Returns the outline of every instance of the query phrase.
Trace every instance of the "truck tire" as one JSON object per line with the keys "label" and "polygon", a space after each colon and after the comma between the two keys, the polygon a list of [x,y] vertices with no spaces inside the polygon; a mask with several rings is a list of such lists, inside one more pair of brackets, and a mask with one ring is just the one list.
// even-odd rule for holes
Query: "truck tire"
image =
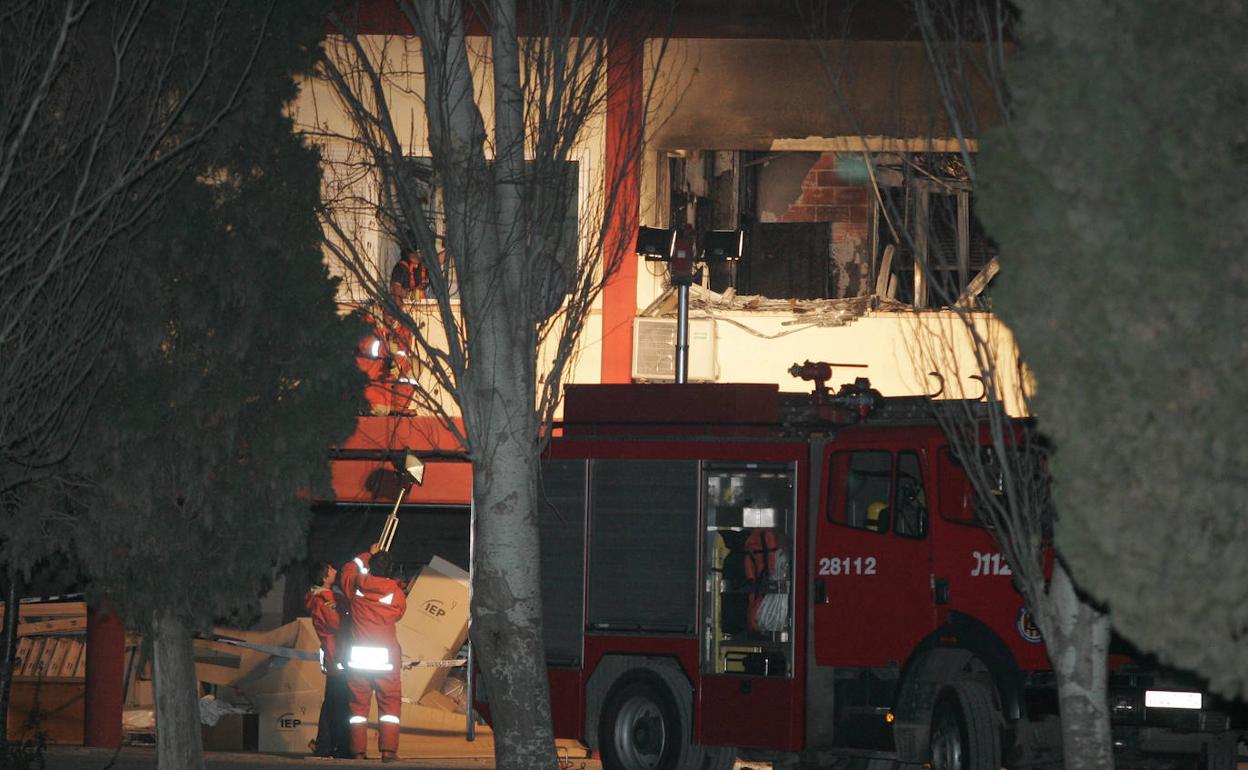
{"label": "truck tire", "polygon": [[1238,763],[1238,733],[1225,732],[1213,736],[1205,746],[1202,753],[1204,761],[1198,766],[1205,770],[1235,770]]}
{"label": "truck tire", "polygon": [[735,761],[735,751],[727,747],[707,747],[692,744],[691,706],[683,709],[665,682],[658,676],[644,671],[623,676],[608,693],[599,723],[598,744],[604,770],[729,770]]}
{"label": "truck tire", "polygon": [[929,744],[932,770],[999,770],[1002,766],[1001,734],[997,710],[986,687],[975,681],[964,680],[954,682],[944,688],[937,699],[933,713]]}

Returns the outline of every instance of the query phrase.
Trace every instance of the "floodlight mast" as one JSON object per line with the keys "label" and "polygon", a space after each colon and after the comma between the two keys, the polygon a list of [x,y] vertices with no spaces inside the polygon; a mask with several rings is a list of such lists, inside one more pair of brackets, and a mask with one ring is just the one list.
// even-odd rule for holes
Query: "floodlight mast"
{"label": "floodlight mast", "polygon": [[675,381],[679,384],[687,383],[688,363],[688,305],[689,283],[680,283],[678,287],[678,301],[677,334],[675,365]]}
{"label": "floodlight mast", "polygon": [[[694,247],[691,225],[684,225],[681,230],[640,227],[636,244],[636,253],[651,261],[669,262],[670,283],[676,287],[678,299],[675,362],[675,383],[686,384],[688,376],[688,357],[689,347],[688,332],[689,290],[693,281]],[[734,263],[743,255],[744,232],[738,229],[706,232],[704,249],[698,261],[726,261]]]}
{"label": "floodlight mast", "polygon": [[671,282],[677,289],[678,299],[675,362],[675,381],[678,385],[687,383],[689,350],[688,329],[689,293],[693,278],[693,245],[686,232],[684,238],[677,238],[674,253],[670,261],[670,274]]}
{"label": "floodlight mast", "polygon": [[649,261],[668,262],[672,285],[678,290],[678,310],[675,361],[675,382],[683,385],[687,380],[688,356],[688,300],[689,286],[692,282],[692,244],[684,239],[678,240],[677,228],[652,228],[643,226],[639,228],[635,252]]}

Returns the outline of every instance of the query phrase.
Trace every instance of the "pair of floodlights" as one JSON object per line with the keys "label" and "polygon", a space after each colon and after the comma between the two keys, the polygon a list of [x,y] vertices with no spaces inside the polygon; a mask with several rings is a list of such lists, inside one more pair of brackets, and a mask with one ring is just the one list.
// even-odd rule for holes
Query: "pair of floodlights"
{"label": "pair of floodlights", "polygon": [[635,251],[649,261],[669,262],[671,283],[677,292],[677,316],[674,363],[674,382],[681,384],[687,382],[689,341],[689,295],[694,276],[693,262],[710,262],[734,263],[741,258],[744,244],[744,230],[714,230],[704,234],[701,253],[695,257],[690,244],[679,244],[677,230],[643,227],[639,228]]}
{"label": "pair of floodlights", "polygon": [[[702,241],[702,251],[694,260],[701,262],[726,262],[737,261],[742,257],[744,242],[744,231],[740,229],[734,230],[713,230],[704,234]],[[643,226],[639,228],[635,250],[637,254],[644,256],[647,261],[672,261],[676,256],[678,233],[677,228],[653,228]]]}

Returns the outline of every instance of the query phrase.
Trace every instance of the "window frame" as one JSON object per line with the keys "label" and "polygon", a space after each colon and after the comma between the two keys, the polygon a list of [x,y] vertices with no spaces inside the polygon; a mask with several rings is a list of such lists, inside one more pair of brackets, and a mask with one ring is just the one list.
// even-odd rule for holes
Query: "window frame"
{"label": "window frame", "polygon": [[[924,472],[924,452],[918,447],[894,448],[860,448],[835,450],[830,453],[826,475],[827,504],[823,516],[829,524],[876,535],[894,535],[911,540],[924,540],[930,531],[931,510],[930,495]],[[848,474],[851,470],[851,462],[847,460],[842,471],[837,461],[838,456],[848,456],[852,462],[853,455],[870,453],[888,455],[888,483],[887,510],[889,514],[888,526],[880,529],[872,529],[866,526],[859,526],[837,518],[835,514],[838,508],[835,501],[840,500],[840,511],[848,510]],[[924,504],[921,525],[917,533],[901,532],[898,527],[897,506],[902,457],[913,457],[917,466],[919,484]],[[846,477],[843,482],[840,477],[843,473]]]}

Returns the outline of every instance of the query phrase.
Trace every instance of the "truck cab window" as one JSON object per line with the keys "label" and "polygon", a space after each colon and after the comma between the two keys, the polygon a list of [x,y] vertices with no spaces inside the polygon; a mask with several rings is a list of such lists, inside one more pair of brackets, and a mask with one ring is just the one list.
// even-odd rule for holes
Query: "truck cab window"
{"label": "truck cab window", "polygon": [[903,537],[921,538],[926,535],[928,523],[928,505],[919,453],[911,449],[896,453],[882,450],[859,450],[833,453],[829,478],[828,519],[833,523],[881,534],[891,531]]}
{"label": "truck cab window", "polygon": [[[951,521],[988,528],[992,528],[995,517],[992,509],[1009,509],[1011,494],[1024,494],[1024,500],[1049,502],[1048,477],[1044,458],[1037,455],[1011,451],[1008,460],[1015,485],[1012,489],[1006,487],[1004,473],[995,450],[989,447],[981,447],[976,455],[968,460],[960,457],[947,446],[940,450],[938,462],[940,509],[942,517]],[[1051,537],[1053,516],[1052,507],[1045,507],[1043,537]],[[977,491],[967,471],[969,461],[972,474],[976,474],[987,496]]]}
{"label": "truck cab window", "polygon": [[940,512],[942,517],[950,521],[966,524],[978,524],[975,514],[975,495],[970,481],[961,464],[948,447],[942,447],[938,455],[938,467]]}
{"label": "truck cab window", "polygon": [[894,492],[895,530],[898,535],[917,538],[925,536],[927,529],[928,506],[924,488],[921,463],[918,454],[913,451],[903,451],[898,454],[896,483]]}
{"label": "truck cab window", "polygon": [[892,473],[892,454],[887,451],[871,451],[836,452],[832,458],[834,471],[830,476],[830,502],[840,498],[843,502],[842,506],[832,505],[829,510],[830,521],[854,528],[883,533],[888,530],[890,514],[890,492]]}
{"label": "truck cab window", "polygon": [[708,464],[704,471],[703,505],[706,534],[704,555],[703,666],[708,673],[733,673],[772,676],[791,676],[792,646],[793,518],[795,507],[792,466],[732,465]]}

